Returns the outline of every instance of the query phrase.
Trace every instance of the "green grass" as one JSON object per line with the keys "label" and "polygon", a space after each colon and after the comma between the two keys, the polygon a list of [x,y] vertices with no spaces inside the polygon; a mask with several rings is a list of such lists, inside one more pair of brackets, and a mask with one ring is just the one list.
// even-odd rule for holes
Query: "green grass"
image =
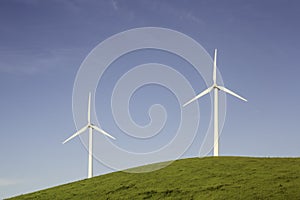
{"label": "green grass", "polygon": [[[270,200],[279,199],[290,199],[288,200],[300,199],[300,158],[257,158],[235,157],[209,157],[205,158],[194,158],[179,160],[174,162],[167,167],[159,170],[147,173],[135,174],[121,172],[117,172],[96,177],[44,190],[29,194],[19,196],[11,199],[82,199],[176,199],[243,199],[241,200],[254,199]],[[153,167],[151,165],[143,167]]]}

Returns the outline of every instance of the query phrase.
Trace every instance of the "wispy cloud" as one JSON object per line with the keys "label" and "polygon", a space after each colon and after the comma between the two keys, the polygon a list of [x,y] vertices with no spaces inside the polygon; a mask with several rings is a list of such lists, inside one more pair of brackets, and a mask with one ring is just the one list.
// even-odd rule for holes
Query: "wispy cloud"
{"label": "wispy cloud", "polygon": [[111,0],[112,5],[114,10],[117,11],[119,8],[118,2],[115,0]]}
{"label": "wispy cloud", "polygon": [[[164,16],[170,18],[172,18],[174,22],[178,23],[178,19],[179,20],[184,23],[186,23],[186,22],[195,24],[200,25],[200,26],[205,25],[205,21],[201,18],[200,18],[196,12],[195,12],[190,8],[179,6],[176,3],[168,1],[154,1],[140,0],[142,1],[138,1],[137,5],[134,6],[130,4],[126,4],[121,1],[116,3],[122,4],[122,9],[123,7],[127,8],[127,14],[130,10],[135,15],[140,17],[141,18],[143,17],[144,13],[148,13],[148,11],[150,11],[157,14],[155,15],[157,16]],[[112,3],[116,2],[116,0],[112,0]],[[116,5],[120,7],[118,4]]]}
{"label": "wispy cloud", "polygon": [[22,182],[20,180],[12,179],[6,179],[0,178],[0,186],[3,186],[1,187],[5,186],[9,186],[19,184]]}
{"label": "wispy cloud", "polygon": [[32,75],[43,72],[53,69],[61,67],[65,67],[69,66],[71,61],[78,56],[78,50],[74,49],[66,49],[46,50],[42,50],[38,52],[23,51],[11,50],[12,51],[0,49],[0,72],[5,73],[21,73],[26,75]]}
{"label": "wispy cloud", "polygon": [[205,24],[203,20],[194,15],[191,11],[187,11],[183,13],[180,17],[182,19],[184,19],[198,24],[203,25]]}

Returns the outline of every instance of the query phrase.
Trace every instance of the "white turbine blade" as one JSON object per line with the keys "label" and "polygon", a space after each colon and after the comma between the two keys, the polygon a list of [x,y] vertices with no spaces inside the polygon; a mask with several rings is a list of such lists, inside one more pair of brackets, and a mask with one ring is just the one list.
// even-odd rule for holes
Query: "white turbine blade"
{"label": "white turbine blade", "polygon": [[64,144],[75,137],[84,132],[88,127],[89,126],[84,126],[84,127],[80,129],[80,130],[75,133],[70,137],[63,142],[63,144]]}
{"label": "white turbine blade", "polygon": [[217,49],[215,49],[214,56],[213,72],[213,81],[215,85],[216,83],[216,73],[217,63],[216,65],[217,59]]}
{"label": "white turbine blade", "polygon": [[101,133],[115,140],[115,138],[103,130],[97,127],[98,126],[91,125],[92,128]]}
{"label": "white turbine blade", "polygon": [[236,97],[242,100],[247,102],[247,100],[239,95],[230,90],[226,88],[221,86],[217,86],[219,89]]}
{"label": "white turbine blade", "polygon": [[91,112],[90,114],[91,108],[91,93],[89,93],[88,104],[88,123],[90,123],[90,116]]}
{"label": "white turbine blade", "polygon": [[184,107],[196,100],[205,95],[209,93],[213,88],[214,87],[209,87],[209,88],[205,90],[199,94],[189,101],[184,104],[183,107]]}

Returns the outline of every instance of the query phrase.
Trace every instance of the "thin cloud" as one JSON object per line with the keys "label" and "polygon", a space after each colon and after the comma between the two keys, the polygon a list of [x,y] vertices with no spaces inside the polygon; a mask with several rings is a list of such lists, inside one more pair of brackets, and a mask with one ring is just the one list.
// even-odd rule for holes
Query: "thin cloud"
{"label": "thin cloud", "polygon": [[183,19],[185,19],[191,21],[195,23],[204,25],[205,24],[204,21],[197,17],[191,12],[187,12],[185,13],[180,17]]}
{"label": "thin cloud", "polygon": [[112,5],[114,10],[116,11],[119,10],[119,6],[117,1],[115,0],[111,0]]}
{"label": "thin cloud", "polygon": [[4,187],[2,186],[8,186],[20,184],[22,182],[20,180],[10,179],[6,179],[0,178],[0,186]]}
{"label": "thin cloud", "polygon": [[74,49],[58,49],[54,50],[42,50],[38,53],[25,51],[18,51],[0,50],[0,72],[5,73],[19,74],[32,75],[40,73],[61,67],[67,67],[70,61],[72,61],[79,54],[78,50]]}
{"label": "thin cloud", "polygon": [[[167,1],[141,1],[143,0],[139,1],[138,6],[140,8],[137,12],[137,10],[125,4],[123,5],[128,9],[127,12],[131,11],[133,13],[133,17],[135,15],[141,16],[141,10],[151,11],[151,12],[160,14],[174,19],[177,19],[185,23],[185,22],[189,22],[200,25],[201,26],[205,25],[205,21],[196,15],[197,14],[190,9],[189,9],[182,7],[178,7],[171,2]],[[116,1],[117,0],[112,0],[112,3]],[[123,2],[118,2],[121,3]],[[177,20],[172,20],[175,21]]]}

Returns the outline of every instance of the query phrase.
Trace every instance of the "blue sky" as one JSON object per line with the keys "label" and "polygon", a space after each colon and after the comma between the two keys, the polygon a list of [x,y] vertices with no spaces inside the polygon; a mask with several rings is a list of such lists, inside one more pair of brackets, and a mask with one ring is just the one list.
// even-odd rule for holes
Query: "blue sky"
{"label": "blue sky", "polygon": [[[297,88],[300,84],[299,51],[300,47],[299,2],[291,0],[240,1],[236,0],[220,1],[215,0],[205,1],[144,1],[96,1],[66,0],[62,1],[14,0],[0,0],[0,88],[1,92],[0,111],[0,159],[0,198],[21,194],[85,178],[87,169],[87,152],[78,137],[64,145],[60,143],[76,130],[72,110],[72,91],[77,72],[83,60],[96,45],[113,35],[126,30],[139,27],[163,27],[182,32],[200,43],[211,56],[215,47],[219,49],[218,66],[226,86],[247,98],[250,102],[244,103],[227,95],[227,114],[224,128],[220,140],[220,154],[240,156],[288,156],[299,157],[300,153],[299,145],[300,135],[298,125],[300,117],[300,95]],[[177,126],[179,118],[175,116],[180,108],[172,94],[166,89],[157,86],[147,87],[136,93],[130,108],[133,118],[140,124],[146,124],[149,120],[146,113],[150,105],[157,103],[163,104],[172,117],[168,119],[165,131],[167,141]],[[120,60],[116,63],[124,62],[129,69],[137,63],[148,63],[153,57],[156,62],[163,61],[170,65],[183,62],[163,52],[153,51],[144,51]],[[104,107],[109,100],[109,95],[103,101],[100,92],[109,94],[112,83],[98,85],[95,104],[97,116],[104,128],[109,131],[115,130],[111,117],[101,111],[109,112],[109,107]],[[210,100],[207,96],[198,103],[204,114],[199,129],[199,135],[206,129],[209,117]],[[197,93],[206,88],[201,76],[193,75],[188,69],[192,66],[187,66],[186,75]],[[185,155],[187,157],[196,157],[202,140],[199,136]],[[111,170],[95,161],[94,166],[95,175],[106,173]],[[107,80],[121,72],[116,66],[106,74]],[[126,146],[125,142],[119,141],[120,146]],[[168,63],[166,57],[175,59]],[[136,144],[138,149],[142,150],[142,145]]]}

